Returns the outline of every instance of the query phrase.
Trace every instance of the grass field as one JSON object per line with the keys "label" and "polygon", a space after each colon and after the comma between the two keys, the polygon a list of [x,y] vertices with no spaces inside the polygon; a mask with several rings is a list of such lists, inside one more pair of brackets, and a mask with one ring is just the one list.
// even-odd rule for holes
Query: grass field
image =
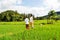
{"label": "grass field", "polygon": [[25,25],[25,23],[23,22],[0,22],[0,40],[60,40],[60,21],[56,22],[53,24],[46,24],[41,26],[40,23],[44,22],[45,24],[46,22],[46,20],[35,20],[34,27],[34,29],[29,28],[31,29],[30,30],[26,30]]}

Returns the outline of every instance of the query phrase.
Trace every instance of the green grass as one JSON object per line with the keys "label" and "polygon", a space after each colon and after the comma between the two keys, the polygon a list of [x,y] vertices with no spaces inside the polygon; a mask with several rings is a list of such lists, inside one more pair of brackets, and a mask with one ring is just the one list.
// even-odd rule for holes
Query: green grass
{"label": "green grass", "polygon": [[0,22],[0,40],[60,40],[60,21],[56,22],[53,24],[46,24],[41,26],[40,23],[44,23],[42,22],[46,23],[46,20],[35,20],[34,25],[35,23],[34,28],[35,29],[31,29],[30,27],[30,30],[26,30],[25,25],[25,23],[23,22]]}

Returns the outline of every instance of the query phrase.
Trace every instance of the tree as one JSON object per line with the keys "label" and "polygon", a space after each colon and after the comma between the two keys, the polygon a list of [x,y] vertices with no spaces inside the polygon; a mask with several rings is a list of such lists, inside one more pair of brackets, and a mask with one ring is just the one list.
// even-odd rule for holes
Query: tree
{"label": "tree", "polygon": [[29,18],[30,16],[30,14],[24,14],[26,13],[22,14],[24,13],[21,14],[16,11],[11,10],[7,10],[5,11],[0,13],[0,21],[8,21],[6,22],[15,21],[23,21],[24,20],[26,15],[28,15]]}
{"label": "tree", "polygon": [[6,10],[8,11],[1,12],[0,17],[1,17],[0,20],[3,21],[17,21],[19,19],[20,15],[17,11],[10,10]]}
{"label": "tree", "polygon": [[[51,10],[48,14],[48,18],[52,24],[53,23],[53,19],[54,21],[57,16],[56,12],[54,11],[56,10]],[[49,21],[48,20],[48,22],[49,22]]]}

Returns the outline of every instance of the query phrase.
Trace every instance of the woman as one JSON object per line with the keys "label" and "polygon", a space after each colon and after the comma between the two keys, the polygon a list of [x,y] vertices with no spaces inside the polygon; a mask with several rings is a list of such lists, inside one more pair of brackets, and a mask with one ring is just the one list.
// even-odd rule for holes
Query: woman
{"label": "woman", "polygon": [[33,15],[31,13],[30,20],[30,25],[33,29],[34,27]]}
{"label": "woman", "polygon": [[29,29],[29,20],[26,16],[25,21],[26,25],[26,29]]}

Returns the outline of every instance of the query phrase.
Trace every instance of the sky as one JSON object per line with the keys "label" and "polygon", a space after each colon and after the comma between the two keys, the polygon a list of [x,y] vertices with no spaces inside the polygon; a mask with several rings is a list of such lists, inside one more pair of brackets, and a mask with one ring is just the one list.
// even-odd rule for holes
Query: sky
{"label": "sky", "polygon": [[32,13],[34,15],[36,16],[34,17],[47,15],[50,10],[60,11],[60,0],[0,0],[0,12],[2,12],[8,10],[16,10],[20,13],[27,13],[25,14]]}

